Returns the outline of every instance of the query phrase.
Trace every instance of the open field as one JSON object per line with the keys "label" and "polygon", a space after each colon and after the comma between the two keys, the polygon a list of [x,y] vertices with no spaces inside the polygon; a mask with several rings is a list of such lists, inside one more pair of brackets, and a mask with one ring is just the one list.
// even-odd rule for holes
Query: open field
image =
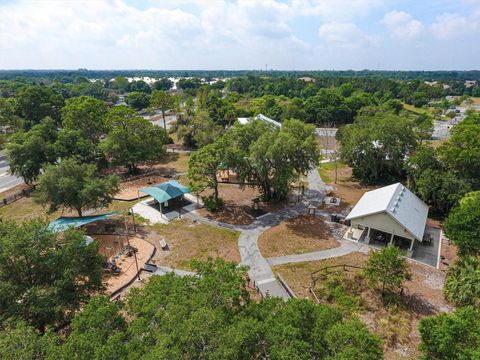
{"label": "open field", "polygon": [[[419,355],[416,349],[419,342],[418,324],[421,317],[436,314],[442,311],[452,311],[451,307],[444,301],[442,291],[445,273],[416,263],[409,262],[413,278],[405,283],[404,295],[390,295],[383,298],[377,290],[369,289],[362,275],[361,270],[351,269],[335,271],[331,269],[329,274],[323,273],[315,286],[315,291],[321,302],[331,304],[341,310],[347,316],[358,315],[367,325],[370,329],[380,336],[384,344],[385,359],[417,359]],[[288,264],[274,267],[274,273],[280,273],[297,295],[301,297],[314,298],[308,291],[311,284],[310,273],[324,267],[344,264],[362,267],[369,256],[359,253],[352,253],[345,256],[315,262]]]}
{"label": "open field", "polygon": [[314,251],[324,250],[340,246],[338,241],[333,238],[331,226],[334,224],[326,223],[323,218],[304,215],[286,221],[265,231],[258,239],[258,244],[260,251],[264,257],[273,257],[294,254],[299,254]]}
{"label": "open field", "polygon": [[[185,220],[176,220],[167,225],[158,224],[150,227],[151,231],[145,239],[157,247],[157,252],[152,261],[158,265],[190,270],[190,260],[205,260],[209,257],[215,258],[220,257],[226,260],[240,262],[240,256],[237,243],[239,233],[231,230],[218,228]],[[167,243],[170,250],[165,251],[161,250],[160,241],[163,237]]]}

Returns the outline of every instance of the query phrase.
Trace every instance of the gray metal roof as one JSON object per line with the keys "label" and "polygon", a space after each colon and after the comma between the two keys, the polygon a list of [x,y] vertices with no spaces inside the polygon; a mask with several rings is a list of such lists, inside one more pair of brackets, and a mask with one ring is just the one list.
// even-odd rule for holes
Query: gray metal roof
{"label": "gray metal roof", "polygon": [[280,126],[282,125],[278,122],[262,114],[258,114],[255,118],[271,124],[278,128],[282,127]]}
{"label": "gray metal roof", "polygon": [[418,240],[422,241],[428,215],[429,208],[426,204],[408,189],[400,183],[397,183],[365,193],[345,219],[350,220],[380,213],[386,213],[396,221]]}

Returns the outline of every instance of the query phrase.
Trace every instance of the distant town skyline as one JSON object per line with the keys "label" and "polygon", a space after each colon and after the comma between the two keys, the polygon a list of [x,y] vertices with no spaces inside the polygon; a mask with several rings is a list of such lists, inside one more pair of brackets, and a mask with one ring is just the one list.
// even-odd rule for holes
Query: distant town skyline
{"label": "distant town skyline", "polygon": [[239,69],[312,70],[362,70],[479,70],[480,44],[480,0],[435,0],[425,1],[403,0],[231,0],[119,0],[103,1],[99,0],[57,1],[0,0],[0,69],[136,69],[235,70]]}

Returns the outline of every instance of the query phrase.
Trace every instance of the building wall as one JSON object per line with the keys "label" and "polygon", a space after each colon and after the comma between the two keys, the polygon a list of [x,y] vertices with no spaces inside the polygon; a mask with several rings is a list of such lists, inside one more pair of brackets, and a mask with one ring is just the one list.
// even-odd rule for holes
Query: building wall
{"label": "building wall", "polygon": [[386,213],[380,213],[350,220],[353,226],[358,226],[369,227],[386,232],[392,234],[410,239],[414,239],[414,237],[409,233],[399,224]]}

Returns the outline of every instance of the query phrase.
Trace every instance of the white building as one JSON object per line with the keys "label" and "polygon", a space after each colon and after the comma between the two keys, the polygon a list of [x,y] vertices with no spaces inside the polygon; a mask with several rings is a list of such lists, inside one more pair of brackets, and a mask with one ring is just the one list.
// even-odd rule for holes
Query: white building
{"label": "white building", "polygon": [[[277,128],[280,128],[282,124],[262,114],[259,114],[255,116],[254,119],[260,120],[265,122],[271,124]],[[242,118],[237,118],[238,122],[242,125],[245,125],[249,123],[250,121],[250,119],[249,118],[241,117]]]}
{"label": "white building", "polygon": [[365,193],[346,218],[351,224],[349,229],[346,234],[346,238],[369,244],[385,245],[393,244],[407,250],[408,256],[411,257],[413,253],[413,246],[416,241],[423,242],[428,214],[428,206],[413,193],[400,183],[397,183]]}

